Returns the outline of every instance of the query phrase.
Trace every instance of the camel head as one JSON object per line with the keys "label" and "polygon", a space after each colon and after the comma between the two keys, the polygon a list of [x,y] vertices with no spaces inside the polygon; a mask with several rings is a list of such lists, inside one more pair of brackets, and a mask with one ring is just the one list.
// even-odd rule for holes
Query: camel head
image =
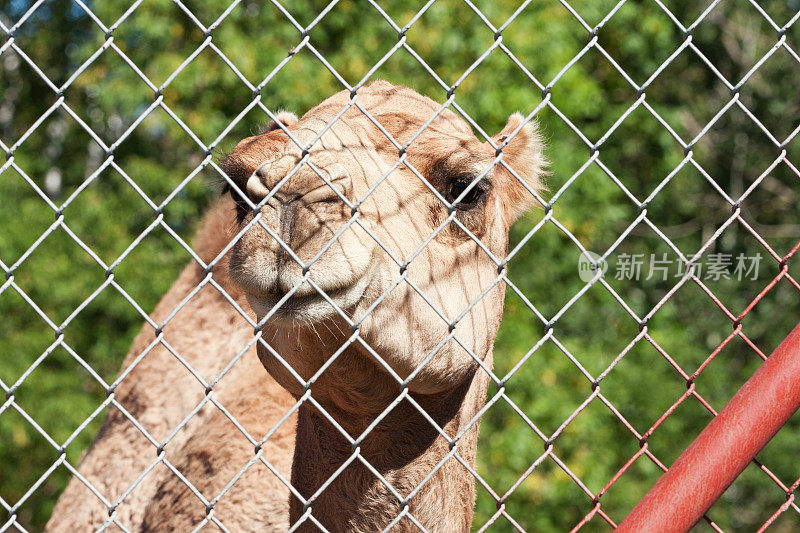
{"label": "camel head", "polygon": [[[284,112],[261,134],[242,140],[225,160],[225,169],[236,186],[230,190],[237,203],[239,239],[231,251],[230,278],[243,290],[259,319],[266,317],[264,338],[304,380],[312,376],[349,338],[351,342],[319,379],[357,386],[364,373],[387,372],[375,359],[375,353],[404,380],[414,374],[408,385],[411,392],[434,393],[451,388],[469,377],[479,365],[469,352],[491,365],[491,350],[502,313],[504,286],[497,278],[507,249],[509,225],[536,201],[530,191],[540,190],[544,161],[536,126],[515,113],[493,141],[502,147],[502,159],[515,173],[496,162],[498,152],[490,143],[478,141],[470,126],[452,111],[410,89],[380,81],[360,88],[352,106],[350,93],[342,90],[299,118]],[[299,383],[271,351],[259,345],[259,355],[270,373],[293,394],[303,393]],[[262,207],[254,211],[243,196]],[[317,139],[307,152],[302,149]]]}

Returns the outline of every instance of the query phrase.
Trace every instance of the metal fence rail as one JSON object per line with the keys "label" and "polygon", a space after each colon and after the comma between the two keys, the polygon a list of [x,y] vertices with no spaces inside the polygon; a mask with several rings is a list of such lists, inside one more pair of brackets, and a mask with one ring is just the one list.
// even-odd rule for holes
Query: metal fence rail
{"label": "metal fence rail", "polygon": [[[749,2],[758,14],[776,33],[774,45],[738,80],[727,79],[693,42],[693,32],[723,1],[716,0],[707,5],[692,23],[685,26],[661,0],[653,1],[684,36],[684,40],[645,81],[636,82],[600,43],[601,29],[627,2],[620,0],[599,23],[590,26],[567,0],[559,1],[585,31],[586,45],[550,80],[538,78],[504,41],[503,32],[533,2],[525,0],[503,24],[496,27],[473,1],[463,0],[494,36],[493,42],[453,84],[447,83],[408,42],[407,33],[436,1],[430,0],[404,25],[398,24],[376,0],[361,1],[359,9],[374,10],[397,35],[397,43],[354,84],[350,84],[314,45],[310,33],[339,2],[334,0],[308,25],[303,25],[277,0],[270,1],[277,12],[297,30],[296,41],[284,60],[258,82],[250,81],[214,42],[215,31],[234,10],[241,9],[241,1],[235,0],[209,25],[204,24],[187,4],[173,0],[204,36],[202,43],[160,84],[154,82],[115,42],[115,32],[145,1],[137,0],[110,26],[95,15],[92,2],[74,0],[75,4],[105,35],[105,41],[61,85],[55,84],[15,40],[15,34],[47,3],[38,0],[13,22],[0,17],[0,58],[15,54],[51,89],[56,101],[17,139],[0,139],[5,158],[0,173],[16,171],[54,214],[54,222],[12,263],[0,262],[4,277],[0,292],[13,291],[54,331],[55,341],[13,382],[0,382],[4,397],[0,413],[15,411],[49,443],[57,458],[18,501],[0,500],[8,516],[0,522],[0,531],[26,531],[17,513],[57,468],[65,468],[80,478],[77,466],[68,462],[65,450],[80,433],[111,406],[127,413],[115,396],[115,389],[156,345],[166,347],[195,377],[199,390],[209,392],[256,342],[282,362],[306,392],[266,435],[251,435],[212,394],[207,394],[163,442],[156,439],[130,414],[126,415],[158,452],[146,470],[116,501],[109,498],[85,479],[81,480],[110,511],[106,526],[129,527],[118,520],[116,510],[148,472],[163,464],[182,480],[208,511],[198,529],[211,522],[226,531],[225,518],[214,513],[214,506],[254,464],[260,463],[280,476],[259,449],[288,417],[306,402],[314,406],[352,445],[354,453],[345,463],[360,462],[402,502],[406,504],[445,462],[438,464],[411,494],[401,494],[357,452],[360,441],[401,401],[409,400],[452,446],[448,458],[462,463],[497,503],[496,513],[476,528],[484,532],[502,518],[518,530],[524,529],[505,507],[509,497],[544,461],[553,461],[593,505],[573,530],[601,520],[613,527],[624,517],[606,514],[602,498],[639,459],[653,462],[662,471],[669,467],[650,450],[648,440],[685,401],[693,397],[713,415],[717,413],[694,383],[726,345],[738,337],[763,359],[767,358],[745,331],[741,320],[782,281],[800,289],[788,266],[800,247],[800,240],[787,254],[778,253],[741,214],[741,204],[778,165],[784,165],[800,178],[800,172],[787,157],[787,145],[798,137],[800,126],[781,140],[749,109],[739,91],[777,51],[785,52],[800,65],[800,57],[786,34],[800,17],[800,11],[781,26],[754,0]],[[408,261],[398,261],[359,218],[358,210],[365,197],[354,203],[339,195],[354,216],[311,262],[305,263],[257,215],[215,259],[205,262],[165,219],[164,209],[198,174],[210,167],[233,188],[238,188],[213,157],[223,139],[255,109],[275,120],[275,112],[263,103],[261,92],[294,56],[305,49],[352,95],[350,101],[310,144],[303,144],[284,128],[292,141],[306,153],[347,109],[359,108],[399,151],[395,168],[405,164],[427,185],[424,175],[407,160],[405,151],[444,109],[453,109],[491,144],[491,137],[456,99],[461,84],[492,54],[504,54],[542,94],[541,102],[525,115],[526,124],[545,109],[561,119],[585,145],[589,153],[584,165],[557,189],[544,196],[527,187],[544,207],[542,218],[505,257],[495,257],[484,247],[499,269],[497,277],[481,296],[501,282],[521,299],[546,332],[508,373],[498,376],[459,337],[454,326],[480,299],[475,300],[451,325],[451,332],[438,347],[453,339],[468,351],[493,382],[487,402],[470,426],[497,403],[513,409],[545,446],[541,454],[506,492],[500,492],[467,464],[455,445],[462,435],[448,435],[408,394],[407,384],[438,352],[433,350],[412,375],[403,380],[359,334],[358,326],[366,316],[351,319],[316,285],[307,270],[352,225],[363,229],[397,264],[399,275],[394,284],[370,309],[367,315],[395,288],[406,283],[434,309],[436,305],[407,277],[405,267],[446,227],[453,223],[469,234],[469,229],[451,212]],[[166,341],[163,331],[186,303],[204,287],[214,287],[256,331],[277,309],[256,323],[215,280],[210,271],[249,228],[259,224],[307,272],[303,280],[316,288],[352,328],[353,335],[313,377],[305,381],[258,332],[214,380],[207,380]],[[549,224],[553,227],[596,268],[608,260],[639,224],[648,227],[681,260],[686,272],[654,307],[643,314],[635,312],[598,268],[580,291],[550,317],[541,312],[507,274],[506,266],[536,233]],[[353,439],[310,393],[310,386],[349,345],[361,345],[403,388],[403,392],[373,423],[361,437]],[[155,331],[156,341],[113,381],[105,379],[65,341],[64,329],[106,289],[120,294]],[[163,448],[208,403],[217,406],[257,451],[217,496],[208,500],[168,459]],[[63,349],[107,391],[107,397],[67,440],[56,440],[16,401],[15,392],[55,349]],[[208,275],[163,322],[156,322],[115,277],[115,269],[154,231],[168,232]],[[118,172],[152,210],[152,221],[114,261],[105,261],[71,227],[63,211],[108,168]],[[53,321],[16,280],[15,273],[49,235],[64,231],[106,274],[105,281],[62,322]],[[438,112],[406,143],[398,142],[359,102],[359,91],[399,49],[411,55],[447,96]],[[115,159],[115,151],[156,109],[164,112],[192,139],[203,159],[162,202],[151,198]],[[253,95],[250,103],[210,142],[204,142],[165,102],[164,91],[202,53],[214,53]],[[102,150],[102,164],[59,204],[43,190],[40,177],[28,174],[17,162],[14,155],[49,118],[59,111],[66,113]],[[76,79],[104,54],[115,54],[152,91],[152,102],[109,144],[69,105],[64,95]],[[637,430],[603,392],[603,381],[641,340],[651,344],[685,381],[686,391],[643,433]],[[545,431],[506,392],[506,384],[545,343],[554,343],[582,374],[592,391],[553,433]],[[720,188],[694,157],[693,148],[731,108],[740,110],[773,144],[777,153],[771,165],[737,198]],[[638,96],[600,138],[588,138],[553,101],[551,90],[587,52],[600,53]],[[684,159],[645,197],[636,196],[603,161],[603,145],[630,115],[639,108],[647,111],[684,150]],[[732,329],[698,368],[685,368],[648,333],[648,322],[680,288],[691,283],[699,287],[730,321]],[[600,402],[641,445],[600,491],[593,491],[556,452],[555,442],[587,406]],[[596,284],[603,287],[639,326],[639,332],[601,373],[591,373],[556,335],[555,325]],[[694,138],[684,140],[647,100],[650,85],[682,54],[692,54],[706,65],[730,92],[730,98]],[[638,216],[600,256],[593,255],[557,216],[554,207],[567,189],[589,168],[599,168],[638,210]],[[731,208],[731,214],[694,254],[685,254],[650,218],[649,205],[684,167],[696,170]],[[740,313],[727,307],[697,272],[698,264],[732,224],[743,228],[758,242],[769,261],[777,265],[777,273]],[[787,498],[762,526],[766,528],[783,513],[800,513],[795,497],[800,479],[788,484],[757,460],[755,464]],[[264,205],[280,187],[302,168],[310,168],[332,188],[330,180],[305,157],[258,206],[242,192],[242,198],[253,210]],[[509,139],[494,147],[499,155],[477,180],[497,165],[515,174],[501,154]],[[310,508],[303,518],[324,529],[311,512],[313,505],[281,477],[293,495]],[[406,506],[392,524],[407,518],[424,530]],[[285,296],[283,302],[300,289],[300,283]],[[709,527],[722,531],[708,516]],[[428,186],[448,208],[449,203]]]}

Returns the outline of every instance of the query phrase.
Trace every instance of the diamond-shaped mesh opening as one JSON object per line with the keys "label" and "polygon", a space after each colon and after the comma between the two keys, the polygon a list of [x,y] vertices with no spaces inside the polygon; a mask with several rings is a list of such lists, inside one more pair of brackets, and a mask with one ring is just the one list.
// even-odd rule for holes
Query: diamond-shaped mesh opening
{"label": "diamond-shaped mesh opening", "polygon": [[[519,434],[520,438],[504,443],[491,438],[489,433],[484,431],[480,438],[480,445],[487,448],[488,453],[483,456],[478,472],[490,487],[502,495],[511,488],[521,474],[527,470],[537,459],[544,452],[543,441],[523,418],[519,416],[507,402],[501,400],[490,410],[491,414],[487,414],[484,422],[494,427],[499,426],[516,428],[515,433]],[[512,454],[513,464],[507,462],[506,451],[510,445],[516,451]]]}
{"label": "diamond-shaped mesh opening", "polygon": [[[593,399],[578,415],[555,441],[555,452],[583,482],[592,493],[597,494],[607,483],[614,473],[624,466],[628,458],[634,455],[639,449],[638,441],[608,408],[598,399]],[[589,473],[585,461],[590,455],[597,467]],[[615,454],[596,453],[600,449],[615,449]]]}
{"label": "diamond-shaped mesh opening", "polygon": [[[468,529],[469,509],[476,503],[472,530],[608,530],[619,522],[787,335],[800,301],[796,190],[799,135],[794,78],[799,67],[797,5],[781,0],[757,3],[694,2],[679,6],[617,2],[317,2],[299,5],[164,0],[130,5],[12,2],[0,12],[0,194],[11,207],[0,211],[0,347],[1,357],[0,456],[0,530],[42,530],[47,520],[86,520],[88,529],[289,530],[289,501],[296,526],[314,529]],[[796,420],[789,421],[694,530],[792,530],[797,521]],[[491,190],[495,211],[514,201],[504,194],[525,172],[513,152],[527,130],[489,140],[516,110],[539,124],[551,170],[537,202],[504,237],[489,237],[464,207]],[[342,88],[339,103],[318,124],[297,129],[285,113],[282,168],[276,181],[253,145],[238,141],[261,134],[281,108],[301,114]],[[407,102],[390,114],[380,108],[362,83],[379,78],[409,86],[439,103]],[[281,257],[278,272],[299,272],[282,287],[258,286],[266,278],[232,259],[245,253],[252,259],[272,252]],[[362,247],[377,265],[356,304],[345,305],[348,283],[329,280],[357,271]],[[285,323],[303,300],[329,309],[329,320]],[[436,143],[455,119],[478,139],[442,149]],[[439,157],[480,143],[485,157],[448,166]],[[289,216],[277,214],[307,194],[300,182],[313,183],[316,201]],[[238,210],[213,198],[228,188],[240,189]],[[481,274],[473,278],[456,255],[472,245],[476,253],[461,257]],[[505,300],[502,325],[490,356],[501,298]],[[338,525],[329,510],[357,517]],[[98,441],[81,460],[102,423]]]}
{"label": "diamond-shaped mesh opening", "polygon": [[[466,4],[450,0],[443,2],[437,2],[430,6],[408,32],[408,44],[437,74],[446,84],[450,85],[457,81],[461,76],[493,43],[493,34],[481,21],[477,14]],[[445,27],[461,28],[462,36],[456,40],[455,35],[445,31]],[[448,38],[452,40],[447,48],[449,53],[436,43]],[[453,57],[459,58],[454,62]]]}
{"label": "diamond-shaped mesh opening", "polygon": [[[602,497],[603,508],[608,508],[614,517],[625,516],[632,508],[634,503],[638,501],[642,492],[653,486],[663,473],[662,469],[644,452],[630,464],[626,463],[627,467],[623,466],[619,472],[623,472],[614,484],[609,487]],[[605,521],[595,518],[594,522],[603,525]]]}
{"label": "diamond-shaped mesh opening", "polygon": [[[683,39],[680,32],[665,13],[655,3],[632,3],[628,2],[623,4],[613,16],[606,21],[598,35],[598,43],[606,52],[635,83],[640,85],[654,75],[657,70],[670,60],[670,56],[681,46]],[[634,39],[626,38],[633,23],[641,29]],[[604,19],[614,5],[599,11]],[[647,54],[642,54],[642,50],[652,50]],[[591,9],[586,9],[582,12],[591,12]]]}
{"label": "diamond-shaped mesh opening", "polygon": [[82,189],[84,185],[91,184],[93,175],[102,168],[106,159],[103,149],[83,127],[61,106],[49,108],[39,126],[29,131],[29,135],[15,140],[16,148],[13,162],[38,189],[52,201],[60,204]]}
{"label": "diamond-shaped mesh opening", "polygon": [[758,369],[762,361],[746,342],[735,336],[717,352],[713,359],[709,358],[695,380],[698,390],[702,391],[703,397],[716,411],[722,409],[732,396],[730,389],[736,390],[742,386],[750,375]]}
{"label": "diamond-shaped mesh opening", "polygon": [[[210,145],[231,121],[229,117],[238,115],[252,100],[252,91],[248,89],[218,55],[206,47],[172,81],[164,91],[164,103],[177,117],[168,127],[174,130],[178,127],[190,129],[204,145]],[[218,110],[213,116],[201,116],[197,111],[198,107]],[[202,86],[196,86],[193,81],[200,76],[208,76],[209,84]]]}
{"label": "diamond-shaped mesh opening", "polygon": [[37,432],[23,416],[12,407],[7,407],[0,415],[0,434],[5,444],[0,454],[5,464],[9,463],[14,464],[17,475],[5,479],[0,497],[9,507],[18,505],[18,520],[28,523],[39,520],[46,521],[49,515],[53,500],[69,478],[66,472],[57,472],[46,477],[36,490],[19,505],[33,485],[41,479],[56,460],[56,452],[47,439]]}
{"label": "diamond-shaped mesh opening", "polygon": [[[601,385],[602,394],[617,409],[620,414],[639,435],[644,435],[686,390],[686,385],[678,373],[661,354],[646,339],[642,339],[625,353],[623,357],[604,378]],[[640,380],[644,372],[651,373],[659,378],[645,384]],[[634,434],[629,432],[631,440],[635,438]],[[623,480],[620,485],[626,485]],[[658,329],[654,326],[650,330]]]}
{"label": "diamond-shaped mesh opening", "polygon": [[[375,65],[387,54],[397,41],[397,33],[386,21],[376,9],[363,10],[358,2],[346,1],[337,3],[310,32],[310,43],[329,63],[346,82],[352,85],[360,81],[368,72]],[[347,31],[351,26],[363,24],[369,31],[358,35]],[[359,51],[348,55],[341,54],[343,49]],[[319,64],[316,59],[313,59],[315,69]],[[304,60],[311,59],[305,55]],[[416,27],[411,32],[418,31]]]}
{"label": "diamond-shaped mesh opening", "polygon": [[[604,287],[596,283],[576,301],[558,322],[557,335],[563,346],[577,357],[586,370],[593,376],[597,377],[609,368],[630,341],[638,332],[638,325],[623,307],[618,304],[611,293]],[[589,347],[584,339],[579,339],[576,333],[589,318],[595,314],[598,308],[607,309],[604,320],[611,331],[598,331]]]}
{"label": "diamond-shaped mesh opening", "polygon": [[[702,247],[713,232],[727,221],[732,214],[731,205],[701,170],[700,170],[689,161],[675,172],[671,172],[663,177],[664,185],[648,205],[648,217],[665,236],[684,254],[693,254]],[[685,208],[676,200],[690,196],[695,201],[704,205],[705,209],[701,212]],[[735,224],[724,231],[726,235],[730,232],[735,232]],[[654,191],[647,191],[648,196]]]}
{"label": "diamond-shaped mesh opening", "polygon": [[[527,4],[522,12],[507,25],[503,32],[503,43],[518,61],[535,77],[544,85],[549,84],[569,61],[581,52],[588,40],[586,31],[565,7],[556,1]],[[542,22],[549,19],[555,23],[550,31],[542,31]],[[506,19],[489,17],[497,28],[506,23]],[[504,10],[503,4],[497,4],[496,10]],[[558,57],[558,61],[549,61],[547,57]],[[559,106],[568,103],[566,99],[559,102]],[[530,31],[532,27],[538,28],[538,31]],[[557,35],[558,40],[552,39]],[[559,96],[554,94],[555,99]]]}
{"label": "diamond-shaped mesh opening", "polygon": [[[607,261],[608,273],[606,282],[616,295],[616,299],[621,299],[629,313],[634,312],[639,321],[643,317],[650,316],[664,304],[662,300],[682,282],[682,277],[686,272],[686,268],[679,257],[672,248],[658,238],[654,232],[640,223],[629,233],[623,246],[613,252]],[[679,292],[686,287],[680,287]]]}
{"label": "diamond-shaped mesh opening", "polygon": [[[141,122],[133,133],[120,144],[114,163],[113,182],[123,189],[123,185],[127,183],[123,194],[136,194],[140,197],[143,209],[147,209],[152,202],[156,206],[163,206],[165,201],[170,201],[163,210],[169,209],[171,202],[176,199],[175,206],[189,202],[200,203],[206,200],[213,190],[210,186],[219,175],[216,171],[209,167],[210,159],[206,152],[162,109],[156,108]],[[163,167],[152,165],[149,156],[153,151],[165,145],[169,145],[169,155],[165,156],[173,172],[165,173]]]}
{"label": "diamond-shaped mesh opening", "polygon": [[[506,396],[526,413],[530,411],[530,406],[556,394],[559,408],[553,411],[538,413],[531,420],[545,435],[550,436],[581,406],[590,391],[588,380],[565,354],[551,343],[547,343],[512,376],[507,386]],[[541,374],[539,394],[534,395],[523,386],[532,377],[533,367],[546,365]],[[567,383],[571,390],[564,390]]]}
{"label": "diamond-shaped mesh opening", "polygon": [[[600,147],[599,159],[608,171],[621,182],[627,191],[641,202],[651,198],[655,201],[664,201],[664,197],[670,198],[670,194],[664,194],[659,186],[672,175],[674,170],[684,163],[685,156],[683,147],[665,130],[661,122],[645,106],[639,105],[634,108],[607,136]],[[654,210],[653,216],[664,215],[658,210]],[[615,206],[623,201],[613,201]],[[629,103],[634,104],[632,98]],[[631,204],[636,207],[636,203]]]}
{"label": "diamond-shaped mesh opening", "polygon": [[[98,388],[98,383],[63,346],[56,346],[37,364],[21,384],[14,391],[15,403],[36,420],[38,425],[57,443],[61,443],[71,437],[76,428],[71,421],[62,417],[59,410],[38,401],[37,395],[45,391],[47,395],[62,396],[73,395],[80,398],[80,403],[71,406],[78,421],[82,422],[88,418],[97,407],[89,394],[78,394],[82,392],[91,392]],[[93,433],[99,426],[95,423],[81,439],[83,447],[91,442]],[[72,460],[79,459],[80,453],[73,453]],[[97,366],[96,362],[86,357],[92,363]],[[56,375],[63,379],[52,379]]]}
{"label": "diamond-shaped mesh opening", "polygon": [[[515,270],[513,260],[509,267],[509,279],[516,288],[508,290],[507,301],[512,310],[520,309],[520,317],[527,321],[531,320],[531,325],[537,333],[541,331],[542,324],[532,319],[529,305],[534,305],[544,317],[552,317],[576,294],[585,287],[585,283],[579,278],[578,263],[580,253],[578,249],[572,246],[566,247],[550,247],[549,243],[559,240],[565,236],[560,229],[548,223],[541,227],[529,238],[523,242],[517,253],[518,257],[541,263],[536,267],[549,272],[563,280],[555,293],[551,284],[530,277],[520,270]],[[586,245],[588,250],[601,250],[594,246],[594,235],[590,235]],[[569,263],[576,268],[565,269],[553,268],[557,264],[565,264]],[[580,235],[581,227],[567,226],[569,230],[575,229]],[[566,221],[570,220],[568,215],[564,217]],[[526,260],[519,259],[519,264]],[[524,233],[520,238],[526,238]],[[522,222],[523,227],[527,222]],[[580,238],[586,238],[583,234]]]}
{"label": "diamond-shaped mesh opening", "polygon": [[742,204],[743,208],[743,218],[764,241],[777,253],[782,256],[788,253],[797,242],[792,237],[797,233],[786,222],[794,219],[798,211],[798,203],[793,200],[795,187],[800,182],[800,178],[791,167],[784,162],[780,162],[766,174],[760,184],[753,189]]}
{"label": "diamond-shaped mesh opening", "polygon": [[[203,32],[181,8],[177,3],[160,1],[139,3],[133,10],[120,11],[118,6],[93,6],[92,10],[107,26],[119,24],[114,30],[115,44],[138,70],[156,87],[160,87],[203,42]],[[126,79],[142,78],[140,74],[130,68],[121,75]],[[161,50],[157,55],[152,53],[153,49]]]}
{"label": "diamond-shaped mesh opening", "polygon": [[[162,295],[172,284],[188,262],[195,262],[190,253],[162,226],[156,225],[138,244],[133,240],[124,243],[124,253],[128,253],[114,269],[115,280],[124,291],[147,312],[152,311]],[[164,221],[175,234],[179,235],[186,243],[190,242],[190,237],[196,226],[190,218],[195,212],[186,210],[188,205],[177,204],[164,210],[165,214],[171,211],[173,216],[165,216]],[[155,223],[151,212],[143,210],[132,222],[136,224],[135,229],[128,234],[131,238],[136,236],[136,230],[141,229],[143,234]],[[153,280],[148,284],[142,284],[138,275],[145,269],[160,269],[164,279]],[[114,258],[116,262],[121,255]]]}
{"label": "diamond-shaped mesh opening", "polygon": [[677,21],[677,23],[684,27],[688,27],[692,25],[696,25],[705,21],[707,22],[710,14],[716,13],[716,10],[720,7],[719,2],[701,0],[700,1],[687,4],[670,9],[668,14]]}
{"label": "diamond-shaped mesh opening", "polygon": [[[514,530],[514,522],[526,530],[548,529],[558,527],[562,519],[569,520],[570,526],[578,523],[590,510],[592,506],[591,500],[562,468],[550,457],[546,457],[509,496],[504,509],[505,513],[492,520],[498,506],[487,507],[476,516],[476,525],[480,526],[491,520],[491,525],[488,531],[503,531]],[[548,515],[531,512],[532,507],[543,501],[559,501],[567,517],[555,519]],[[485,516],[485,520],[480,520]]]}
{"label": "diamond-shaped mesh opening", "polygon": [[[37,8],[14,33],[14,43],[47,79],[58,87],[62,86],[73,74],[79,65],[87,61],[93,52],[103,44],[105,37],[103,33],[83,12],[74,2],[63,2],[58,4],[45,3]],[[69,29],[55,34],[48,30],[53,23]],[[86,42],[86,47],[77,46],[76,42]],[[19,6],[31,7],[29,3],[20,2]]]}
{"label": "diamond-shaped mesh opening", "polygon": [[207,27],[218,21],[225,10],[225,6],[205,3],[191,0],[175,3],[184,13],[187,17],[197,24]]}
{"label": "diamond-shaped mesh opening", "polygon": [[[679,288],[672,296],[652,317],[648,324],[648,334],[658,349],[670,357],[687,375],[691,375],[706,359],[710,354],[732,331],[731,322],[724,312],[719,308],[695,282],[689,281]],[[703,316],[706,326],[702,332],[697,332],[691,339],[675,335],[675,328],[684,327],[699,315]],[[674,277],[671,282],[676,283],[682,278]],[[675,380],[679,378],[679,373],[674,373]]]}
{"label": "diamond-shaped mesh opening", "polygon": [[[459,85],[456,102],[467,111],[478,108],[499,110],[497,114],[484,112],[470,113],[470,117],[486,132],[492,134],[501,131],[509,114],[518,111],[526,115],[541,105],[542,98],[541,90],[529,81],[528,76],[521,71],[509,57],[500,50],[495,49],[479,62]],[[490,102],[486,101],[486,96],[497,77],[502,78],[512,89],[504,93],[503,97]],[[392,64],[393,56],[381,70],[388,73],[400,65]],[[485,45],[481,53],[491,46],[493,40],[489,39],[485,42],[481,41],[481,46]],[[451,83],[466,73],[461,71],[453,74],[453,79],[446,82]],[[545,120],[545,113],[537,113],[537,120]],[[431,97],[436,97],[441,91],[430,92]],[[404,54],[397,53],[398,59],[404,59]],[[474,66],[465,65],[465,70]],[[482,136],[478,134],[479,139],[483,140]]]}
{"label": "diamond-shaped mesh opening", "polygon": [[[213,44],[236,68],[252,85],[260,85],[287,57],[288,52],[299,44],[301,40],[295,27],[273,5],[250,2],[236,7],[222,20],[214,31]],[[277,93],[290,95],[289,88],[281,84],[269,83],[262,92],[265,96]],[[250,39],[248,35],[258,34],[262,45],[259,54],[250,53],[248,45]],[[304,63],[298,58],[294,58],[286,64],[285,68],[293,69],[297,67],[294,63]],[[269,31],[265,31],[262,21],[268,21]],[[307,87],[306,91],[317,92],[317,88]],[[307,105],[314,105],[317,101],[309,101]],[[337,53],[336,47],[327,52]],[[287,105],[285,98],[280,104]]]}
{"label": "diamond-shaped mesh opening", "polygon": [[[793,19],[796,20],[797,10],[798,7],[796,3],[789,1],[791,2],[763,2],[760,6],[771,20],[780,27],[785,27],[792,22]],[[796,30],[796,26],[789,26],[789,28]]]}
{"label": "diamond-shaped mesh opening", "polygon": [[[777,344],[771,337],[769,329],[759,319],[766,316],[778,307],[790,309],[798,305],[798,295],[796,287],[788,279],[783,278],[759,299],[754,290],[752,294],[752,301],[759,300],[751,308],[748,302],[748,307],[738,311],[743,312],[749,308],[748,312],[741,322],[747,326],[747,336],[766,357]],[[762,283],[768,280],[773,281],[766,275]]]}
{"label": "diamond-shaped mesh opening", "polygon": [[[711,11],[697,27],[697,31],[693,33],[693,43],[704,55],[719,58],[714,61],[715,68],[729,81],[734,84],[738,83],[759,60],[776,44],[776,32],[769,22],[752,7],[748,9],[735,9],[735,7],[722,2]],[[755,76],[763,76],[766,72],[759,68]]]}
{"label": "diamond-shaped mesh opening", "polygon": [[[154,218],[153,211],[137,191],[133,189],[115,169],[106,167],[81,194],[74,198],[63,212],[66,224],[73,233],[107,264],[113,263],[131,245],[128,235],[136,235],[146,230]],[[117,220],[117,233],[97,233],[96,228],[102,223],[107,210],[123,210],[125,206],[125,211]]]}
{"label": "diamond-shaped mesh opening", "polygon": [[[42,189],[40,196],[23,178],[16,168],[10,167],[3,172],[3,179],[0,183],[0,193],[6,197],[19,199],[19,206],[17,210],[5,209],[0,214],[3,225],[8,231],[0,242],[0,260],[9,265],[16,263],[34,244],[41,235],[47,232],[54,222],[54,217],[43,197],[48,198]],[[24,228],[35,230],[28,234],[20,230]]]}
{"label": "diamond-shaped mesh opening", "polygon": [[[52,330],[48,331],[48,323],[23,298],[14,288],[8,288],[0,294],[0,305],[7,319],[3,323],[2,327],[3,337],[3,346],[7,353],[15,353],[15,357],[10,357],[8,362],[0,371],[0,379],[9,386],[22,377],[25,372],[54,342],[54,335]],[[24,324],[37,325],[36,332],[25,332]]]}
{"label": "diamond-shaped mesh opening", "polygon": [[[153,92],[146,82],[132,71],[122,56],[113,49],[106,49],[89,64],[85,68],[72,82],[65,92],[66,102],[74,113],[107,145],[116,145],[120,138],[129,136],[129,129],[134,128],[144,114],[148,113],[153,102]],[[93,43],[86,43],[87,47],[91,48]]]}
{"label": "diamond-shaped mesh opening", "polygon": [[[733,314],[739,315],[780,272],[780,266],[773,258],[766,255],[751,239],[749,234],[742,235],[740,230],[736,235],[728,234],[728,243],[741,246],[742,251],[738,251],[737,247],[733,247],[733,253],[725,251],[721,246],[715,250],[705,253],[702,258],[702,284],[713,293],[725,293],[727,288],[735,283],[740,287],[740,293],[734,296],[718,298],[719,303]],[[771,299],[771,290],[759,302]]]}
{"label": "diamond-shaped mesh opening", "polygon": [[573,85],[587,85],[591,88],[585,96],[585,103],[579,105],[566,103],[554,98],[554,102],[564,114],[591,142],[596,143],[612,129],[637,98],[636,91],[608,59],[594,47],[580,51],[578,61],[571,66],[552,87],[559,94],[563,87]]}
{"label": "diamond-shaped mesh opening", "polygon": [[730,101],[730,90],[715,72],[703,61],[703,57],[691,49],[685,49],[658,73],[647,88],[647,102],[684,142],[688,143],[698,135]]}
{"label": "diamond-shaped mesh opening", "polygon": [[[55,324],[59,324],[68,318],[71,313],[105,281],[103,270],[60,226],[46,237],[18,267],[15,271],[15,278],[19,286],[44,312]],[[42,283],[41,277],[46,277],[47,284]],[[76,275],[75,268],[80,268],[80,275]],[[54,261],[52,257],[58,257],[60,261]]]}
{"label": "diamond-shaped mesh opening", "polygon": [[685,396],[685,390],[683,395],[676,395],[673,399],[674,403],[670,410],[659,414],[659,418],[668,413],[660,425],[656,427],[648,438],[648,450],[664,465],[672,465],[683,450],[697,437],[698,429],[703,427],[712,419],[712,415],[702,403],[693,395]]}
{"label": "diamond-shaped mesh opening", "polygon": [[[0,89],[4,96],[0,121],[3,127],[0,138],[6,145],[10,146],[17,141],[20,136],[37,121],[57,99],[47,84],[23,58],[17,51],[9,46],[5,48],[0,58],[0,70],[4,74],[0,80]],[[36,95],[29,104],[20,109],[17,105],[24,95]]]}

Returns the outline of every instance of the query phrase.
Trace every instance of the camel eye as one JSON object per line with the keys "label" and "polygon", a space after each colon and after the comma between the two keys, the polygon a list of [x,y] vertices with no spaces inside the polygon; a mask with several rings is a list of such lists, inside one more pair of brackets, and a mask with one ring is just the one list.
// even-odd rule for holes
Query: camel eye
{"label": "camel eye", "polygon": [[[472,187],[461,199],[456,205],[457,208],[468,208],[474,206],[483,198],[485,191],[483,185],[480,181]],[[448,201],[453,202],[459,198],[469,186],[472,181],[462,180],[455,180],[450,186],[448,193]]]}

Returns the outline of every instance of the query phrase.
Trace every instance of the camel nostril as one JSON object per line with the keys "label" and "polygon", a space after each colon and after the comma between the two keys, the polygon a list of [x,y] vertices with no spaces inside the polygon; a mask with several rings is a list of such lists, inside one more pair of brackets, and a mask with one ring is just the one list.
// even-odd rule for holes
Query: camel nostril
{"label": "camel nostril", "polygon": [[260,172],[261,167],[258,168],[249,178],[246,185],[246,191],[253,201],[260,202],[269,192],[269,190],[263,181],[263,178]]}

